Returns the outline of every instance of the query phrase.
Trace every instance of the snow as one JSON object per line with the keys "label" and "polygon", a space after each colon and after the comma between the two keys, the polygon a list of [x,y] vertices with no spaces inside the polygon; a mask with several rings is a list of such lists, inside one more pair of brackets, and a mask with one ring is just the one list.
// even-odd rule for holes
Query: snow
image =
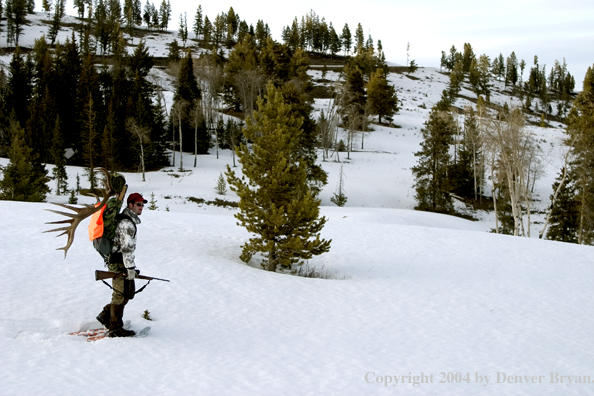
{"label": "snow", "polygon": [[[239,260],[242,245],[251,236],[236,224],[235,209],[192,203],[190,197],[214,200],[218,175],[234,163],[229,150],[198,157],[197,167],[193,168],[193,156],[184,155],[185,172],[173,167],[145,174],[125,173],[130,192],[141,192],[148,200],[153,192],[158,210],[144,210],[138,230],[137,265],[143,274],[172,280],[170,284],[154,281],[128,305],[124,316],[136,331],[150,324],[152,332],[144,339],[107,339],[92,343],[66,333],[99,325],[94,319],[110,298],[110,290],[92,278],[94,269],[103,269],[101,260],[86,238],[86,223],[80,226],[66,260],[58,249],[67,239],[42,232],[52,228],[44,222],[59,220],[49,203],[0,202],[0,384],[0,395],[137,395],[351,395],[374,394],[457,395],[592,395],[594,377],[592,353],[594,252],[591,247],[487,233],[494,225],[491,213],[471,212],[479,221],[411,210],[415,205],[411,171],[421,139],[420,131],[431,107],[438,99],[448,79],[434,68],[419,69],[412,79],[400,74],[390,74],[403,106],[394,119],[399,128],[378,127],[366,134],[364,150],[356,141],[357,151],[320,163],[329,174],[329,183],[321,193],[321,214],[329,219],[321,235],[332,240],[331,251],[310,260],[308,265],[324,272],[331,279],[311,279],[263,271],[256,260],[246,264]],[[560,162],[562,129],[530,127],[546,152],[545,176],[536,183],[537,207],[545,209]],[[346,208],[333,207],[329,199],[336,190],[341,165],[345,176]],[[85,187],[82,168],[68,167],[69,186],[74,187],[77,173]],[[541,228],[542,216],[533,216],[533,235]],[[49,195],[48,202],[66,202],[68,197]],[[492,100],[501,103],[508,97],[494,93]],[[319,112],[328,102],[317,100],[314,108]],[[237,202],[237,196],[229,191],[224,199]],[[146,309],[154,321],[141,318]],[[328,71],[327,79],[336,79],[338,74]],[[79,202],[92,203],[91,198],[79,197]],[[459,107],[471,103],[460,99]],[[0,166],[9,161],[0,157]]]}
{"label": "snow", "polygon": [[[2,248],[0,314],[1,381],[3,394],[119,394],[123,386],[135,394],[299,395],[314,394],[379,394],[387,391],[382,384],[367,383],[381,376],[433,374],[435,383],[398,385],[389,392],[428,394],[587,394],[593,384],[550,384],[550,374],[592,376],[592,275],[592,248],[576,245],[497,235],[476,231],[473,223],[451,217],[407,210],[323,207],[322,214],[330,218],[322,236],[332,239],[332,250],[309,263],[337,276],[333,279],[311,279],[265,272],[239,261],[240,245],[248,239],[247,232],[236,225],[231,211],[144,211],[139,228],[137,262],[143,274],[171,279],[171,283],[155,282],[128,304],[124,318],[131,319],[133,330],[151,325],[151,334],[145,339],[107,339],[91,344],[67,334],[90,324],[110,297],[110,290],[93,280],[92,270],[101,268],[101,260],[86,240],[86,229],[80,229],[66,260],[55,249],[64,241],[42,233],[56,216],[43,210],[51,205],[2,201],[0,205]],[[543,384],[518,384],[496,383],[497,374],[546,376]],[[441,373],[470,373],[471,383],[439,383]],[[491,383],[486,387],[474,380],[476,375],[491,375]],[[149,310],[153,322],[142,319],[143,310]]]}

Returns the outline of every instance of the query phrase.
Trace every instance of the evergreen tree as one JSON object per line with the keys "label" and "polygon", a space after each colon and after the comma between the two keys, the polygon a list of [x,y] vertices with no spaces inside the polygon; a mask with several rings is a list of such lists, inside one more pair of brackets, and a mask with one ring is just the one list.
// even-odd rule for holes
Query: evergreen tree
{"label": "evergreen tree", "polygon": [[124,0],[123,16],[126,26],[126,32],[133,38],[134,33],[135,21],[134,0]]}
{"label": "evergreen tree", "polygon": [[518,80],[518,63],[517,58],[514,51],[507,59],[505,77],[505,85],[511,84],[515,86]]}
{"label": "evergreen tree", "polygon": [[7,21],[7,45],[14,44],[17,48],[19,45],[19,38],[23,31],[23,26],[26,22],[27,6],[27,0],[6,0],[5,13]]}
{"label": "evergreen tree", "polygon": [[133,21],[134,25],[138,26],[142,25],[143,18],[142,11],[142,6],[140,0],[133,0]]}
{"label": "evergreen tree", "polygon": [[458,53],[456,48],[453,44],[449,51],[449,55],[447,56],[447,60],[445,64],[446,68],[448,71],[452,71],[454,68],[459,54]]}
{"label": "evergreen tree", "polygon": [[66,169],[65,167],[66,163],[64,141],[61,131],[59,115],[56,119],[55,126],[53,133],[52,151],[52,155],[54,162],[53,177],[56,182],[56,195],[66,195],[68,188]]}
{"label": "evergreen tree", "polygon": [[218,14],[215,18],[213,25],[213,33],[212,35],[214,48],[218,51],[220,46],[225,40],[225,36],[227,29],[226,19],[224,15]]}
{"label": "evergreen tree", "polygon": [[204,16],[203,36],[203,40],[207,47],[208,49],[208,44],[210,43],[212,39],[212,35],[213,27],[208,16]]}
{"label": "evergreen tree", "polygon": [[341,41],[339,37],[331,23],[330,22],[329,31],[329,47],[332,58],[333,57],[338,53],[340,52],[342,45]]}
{"label": "evergreen tree", "polygon": [[359,53],[365,46],[365,41],[363,29],[361,24],[359,23],[356,30],[355,35],[355,48]]}
{"label": "evergreen tree", "polygon": [[464,73],[469,73],[470,69],[471,62],[476,58],[471,45],[469,43],[465,43],[464,46],[462,62],[462,69]]}
{"label": "evergreen tree", "polygon": [[349,114],[352,116],[362,116],[364,115],[367,102],[367,94],[365,90],[365,81],[363,75],[363,73],[359,67],[355,67],[353,68],[348,65],[344,67],[344,74],[346,75],[345,88],[345,96],[342,105],[341,113],[344,118],[349,118]]}
{"label": "evergreen tree", "polygon": [[7,106],[6,110],[6,114],[10,114],[14,111],[17,120],[21,126],[25,126],[29,116],[29,106],[32,95],[33,88],[32,84],[33,76],[33,67],[30,56],[25,60],[19,48],[15,48],[9,67],[8,89],[6,101]]}
{"label": "evergreen tree", "polygon": [[26,144],[24,131],[14,117],[10,120],[9,132],[11,136],[11,144],[8,155],[10,161],[3,171],[3,178],[0,182],[0,199],[5,200],[33,202],[43,202],[49,192],[47,172],[42,164],[35,159],[31,149]]}
{"label": "evergreen tree", "polygon": [[185,48],[186,42],[188,38],[187,17],[187,13],[182,14],[184,15],[180,14],[180,25],[178,33],[178,35],[181,39]]}
{"label": "evergreen tree", "polygon": [[[580,203],[578,195],[578,190],[575,181],[575,174],[570,171],[556,198],[551,211],[550,224],[546,239],[565,242],[574,243],[578,242],[580,224]],[[556,192],[563,177],[564,169],[562,169],[552,187]],[[553,195],[551,195],[551,201],[553,201]]]}
{"label": "evergreen tree", "polygon": [[77,93],[82,63],[73,31],[71,38],[67,39],[64,45],[57,46],[55,53],[54,70],[54,77],[50,82],[50,90],[55,100],[56,110],[60,120],[60,129],[63,136],[64,143],[64,147],[73,147],[75,141],[77,132],[76,122],[77,116],[72,114],[75,107]]}
{"label": "evergreen tree", "polygon": [[203,25],[202,7],[199,5],[194,19],[193,30],[194,33],[196,38],[202,33]]}
{"label": "evergreen tree", "polygon": [[218,176],[216,187],[215,186],[215,191],[220,195],[225,195],[227,191],[227,184],[224,177],[222,173],[220,173],[219,178]]}
{"label": "evergreen tree", "polygon": [[464,78],[463,65],[464,64],[460,61],[455,64],[454,68],[450,74],[449,84],[447,90],[448,94],[448,98],[450,105],[454,104],[459,93],[461,89],[461,85]]}
{"label": "evergreen tree", "polygon": [[567,133],[570,137],[569,142],[572,147],[575,158],[571,165],[575,176],[575,180],[580,208],[578,239],[578,244],[591,244],[594,239],[594,66],[588,68],[583,84],[583,88],[574,101],[573,106],[568,117]]}
{"label": "evergreen tree", "polygon": [[88,120],[88,106],[90,98],[95,103],[100,103],[102,100],[100,93],[99,76],[95,67],[94,58],[92,54],[88,54],[84,59],[82,64],[78,88],[76,96],[75,108],[76,122],[76,129],[81,132],[73,137],[72,147],[76,153],[71,159],[76,165],[84,165],[83,154],[85,151],[83,142],[88,134],[89,129],[85,127]]}
{"label": "evergreen tree", "polygon": [[415,180],[416,199],[418,204],[414,209],[444,213],[450,213],[453,209],[451,194],[451,183],[448,172],[451,161],[450,144],[455,133],[455,125],[451,113],[438,110],[436,105],[431,111],[423,129],[421,130],[424,140],[421,144],[421,150],[413,154],[418,158],[418,165],[414,166],[412,170]]}
{"label": "evergreen tree", "polygon": [[226,22],[228,26],[230,26],[229,30],[228,28],[228,33],[230,33],[232,37],[233,36],[237,34],[239,26],[240,21],[237,14],[235,12],[232,6],[230,8],[227,14]]}
{"label": "evergreen tree", "polygon": [[163,31],[167,30],[169,21],[171,20],[171,6],[169,0],[162,0],[159,10],[159,28]]}
{"label": "evergreen tree", "polygon": [[48,37],[52,45],[54,44],[58,33],[61,27],[61,23],[62,19],[65,14],[65,0],[56,0],[55,8],[54,9],[54,13],[48,34]]}
{"label": "evergreen tree", "polygon": [[108,10],[107,5],[104,0],[98,0],[95,7],[94,14],[94,18],[95,22],[93,32],[93,34],[102,51],[102,54],[105,54],[111,42],[112,34],[110,24],[108,18]]}
{"label": "evergreen tree", "polygon": [[398,100],[395,89],[387,80],[383,70],[382,69],[378,69],[371,77],[367,85],[367,94],[370,113],[378,115],[380,125],[382,122],[382,115],[389,122],[393,121],[393,116],[398,110]]}
{"label": "evergreen tree", "polygon": [[348,24],[345,23],[341,35],[342,47],[345,53],[346,54],[350,53],[352,45],[353,45],[352,41],[352,37]]}
{"label": "evergreen tree", "polygon": [[[183,137],[183,146],[180,150],[190,152],[194,151],[194,142],[195,134],[191,124],[190,110],[195,101],[201,97],[201,92],[198,86],[194,72],[192,55],[190,50],[188,50],[185,57],[181,61],[176,90],[174,97],[174,105],[177,104],[177,122],[181,122],[181,129]],[[198,143],[198,154],[207,154],[210,146],[210,135],[205,135]]]}
{"label": "evergreen tree", "polygon": [[257,252],[264,253],[263,267],[269,271],[276,271],[279,265],[289,269],[301,260],[329,251],[331,241],[320,239],[320,232],[326,221],[325,217],[319,218],[319,201],[308,186],[306,165],[298,154],[298,148],[302,121],[290,115],[291,109],[284,102],[282,95],[270,82],[267,87],[266,101],[258,99],[258,108],[253,117],[248,118],[244,134],[253,144],[251,150],[243,144],[237,151],[244,177],[238,177],[228,165],[226,174],[231,189],[237,193],[240,198],[240,213],[234,215],[248,231],[257,235],[243,245],[241,259],[247,262]]}
{"label": "evergreen tree", "polygon": [[346,203],[348,199],[344,193],[343,167],[341,165],[339,177],[339,182],[337,190],[330,199],[331,202],[340,207],[343,207]]}

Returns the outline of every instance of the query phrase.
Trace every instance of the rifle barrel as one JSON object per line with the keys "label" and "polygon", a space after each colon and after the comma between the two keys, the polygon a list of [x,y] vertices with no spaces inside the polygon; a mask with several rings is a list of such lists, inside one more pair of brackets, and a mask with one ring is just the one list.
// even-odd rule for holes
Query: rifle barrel
{"label": "rifle barrel", "polygon": [[[95,270],[95,279],[96,281],[101,280],[119,277],[121,276],[125,276],[125,274],[108,271]],[[157,280],[166,282],[170,282],[169,280],[141,275],[137,275],[136,279],[151,280]]]}

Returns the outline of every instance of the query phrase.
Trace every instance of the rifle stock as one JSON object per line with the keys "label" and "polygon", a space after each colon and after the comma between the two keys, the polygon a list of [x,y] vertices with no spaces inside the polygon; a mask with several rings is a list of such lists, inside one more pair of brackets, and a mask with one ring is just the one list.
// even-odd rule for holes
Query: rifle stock
{"label": "rifle stock", "polygon": [[[119,273],[107,271],[96,270],[95,273],[95,277],[96,281],[101,280],[114,278],[119,277],[125,277],[126,275],[122,273]],[[170,282],[169,280],[141,275],[137,275],[135,279],[150,280],[157,280],[161,281]]]}

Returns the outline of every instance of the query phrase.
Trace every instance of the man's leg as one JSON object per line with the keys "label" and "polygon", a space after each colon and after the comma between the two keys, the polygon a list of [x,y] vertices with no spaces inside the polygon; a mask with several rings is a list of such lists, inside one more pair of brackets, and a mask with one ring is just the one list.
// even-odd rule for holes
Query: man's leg
{"label": "man's leg", "polygon": [[104,327],[104,328],[108,329],[110,324],[111,310],[111,304],[107,304],[96,318]]}
{"label": "man's leg", "polygon": [[127,281],[122,277],[113,278],[113,287],[112,300],[110,306],[110,311],[109,336],[112,337],[120,337],[133,336],[135,332],[123,329],[123,319],[124,309],[129,299],[124,296],[124,283]]}

